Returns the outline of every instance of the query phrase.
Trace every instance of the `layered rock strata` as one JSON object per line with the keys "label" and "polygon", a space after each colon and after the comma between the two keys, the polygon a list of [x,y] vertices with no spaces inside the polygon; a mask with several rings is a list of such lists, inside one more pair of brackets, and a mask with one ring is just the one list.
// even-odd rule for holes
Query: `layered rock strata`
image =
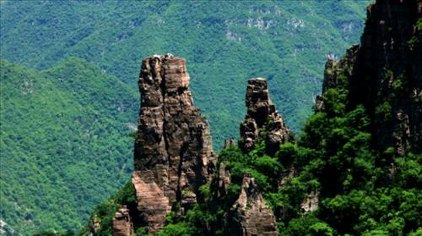
{"label": "layered rock strata", "polygon": [[189,89],[189,77],[184,59],[175,57],[171,55],[147,57],[143,60],[140,74],[139,85],[141,96],[141,108],[137,135],[135,143],[134,159],[135,169],[131,179],[136,191],[137,205],[136,214],[148,225],[150,233],[154,233],[164,226],[166,216],[172,209],[172,205],[177,205],[180,212],[187,210],[193,204],[202,200],[197,197],[198,188],[209,180],[214,170],[214,157],[208,123],[201,115],[199,111],[193,104],[191,93]]}
{"label": "layered rock strata", "polygon": [[[274,105],[270,99],[266,80],[262,78],[256,78],[248,81],[248,84],[246,94],[246,101],[247,113],[243,122],[240,127],[240,136],[239,145],[243,152],[248,152],[253,149],[258,139],[263,138],[266,143],[267,153],[274,154],[278,149],[280,144],[288,140],[289,140],[289,131],[281,117],[276,110]],[[264,132],[260,131],[264,130]]]}
{"label": "layered rock strata", "polygon": [[253,178],[246,176],[242,180],[241,192],[239,196],[228,215],[228,226],[227,224],[228,231],[227,235],[232,235],[253,236],[257,235],[274,236],[278,235],[278,232],[274,215],[271,209],[267,207],[261,193],[258,191],[258,187]]}

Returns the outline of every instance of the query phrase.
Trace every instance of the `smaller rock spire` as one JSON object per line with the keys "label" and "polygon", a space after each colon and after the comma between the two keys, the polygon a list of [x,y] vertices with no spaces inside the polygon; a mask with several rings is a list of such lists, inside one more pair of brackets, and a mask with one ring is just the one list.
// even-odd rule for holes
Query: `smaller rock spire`
{"label": "smaller rock spire", "polygon": [[262,78],[249,79],[246,94],[246,100],[247,114],[243,122],[240,127],[240,136],[239,145],[242,151],[247,152],[251,151],[254,147],[258,139],[262,139],[266,142],[267,154],[273,154],[277,151],[280,144],[289,140],[289,135],[290,133],[282,118],[278,113],[269,97],[269,92],[267,88],[267,81]]}

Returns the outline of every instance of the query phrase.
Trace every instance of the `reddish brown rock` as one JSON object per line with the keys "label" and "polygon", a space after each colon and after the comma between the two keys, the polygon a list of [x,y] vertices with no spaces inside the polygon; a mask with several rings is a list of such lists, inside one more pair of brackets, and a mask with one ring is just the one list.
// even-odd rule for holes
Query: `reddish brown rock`
{"label": "reddish brown rock", "polygon": [[263,198],[253,178],[245,176],[242,182],[241,192],[233,207],[228,215],[228,231],[227,235],[255,236],[259,235],[274,236],[278,235],[278,231],[274,215],[271,209],[266,206]]}
{"label": "reddish brown rock", "polygon": [[112,222],[113,230],[113,236],[129,236],[133,235],[133,227],[131,219],[129,214],[129,210],[126,205],[122,205],[117,212],[116,212]]}
{"label": "reddish brown rock", "polygon": [[181,204],[183,211],[187,209],[194,203],[201,201],[196,194],[200,186],[210,180],[214,167],[214,157],[208,123],[201,115],[199,111],[193,104],[191,93],[189,89],[189,77],[184,59],[168,55],[147,57],[143,60],[140,74],[139,85],[141,96],[141,109],[137,135],[135,143],[135,152],[134,156],[135,170],[132,180],[136,190],[138,205],[137,209],[142,219],[148,224],[150,232],[153,233],[164,226],[166,216],[170,211],[173,203],[177,202]]}
{"label": "reddish brown rock", "polygon": [[[262,78],[256,78],[248,81],[248,84],[246,94],[246,100],[247,114],[243,122],[240,127],[240,135],[239,146],[244,152],[248,152],[253,149],[257,140],[261,138],[265,140],[268,154],[273,154],[277,151],[280,144],[290,139],[289,138],[289,131],[280,115],[279,115],[269,97],[269,93],[267,87],[267,81]],[[265,128],[265,133],[261,134],[260,131]]]}
{"label": "reddish brown rock", "polygon": [[155,181],[152,170],[147,170],[142,172],[136,171],[133,174],[132,178],[132,182],[134,185],[136,193],[137,205],[137,210],[146,223],[148,221],[149,231],[151,232],[155,232],[163,226],[163,220],[166,216],[171,210],[171,203],[169,199],[164,192]]}

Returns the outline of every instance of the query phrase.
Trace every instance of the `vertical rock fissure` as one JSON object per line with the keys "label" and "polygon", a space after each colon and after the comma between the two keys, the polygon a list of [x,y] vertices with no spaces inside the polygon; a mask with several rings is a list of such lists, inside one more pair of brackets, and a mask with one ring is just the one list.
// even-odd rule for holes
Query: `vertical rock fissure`
{"label": "vertical rock fissure", "polygon": [[177,191],[176,200],[179,202],[183,201],[182,200],[182,192],[183,190],[181,186],[181,181],[183,170],[183,163],[185,154],[188,148],[189,143],[184,142],[179,152],[179,161],[177,169],[178,182],[177,185]]}

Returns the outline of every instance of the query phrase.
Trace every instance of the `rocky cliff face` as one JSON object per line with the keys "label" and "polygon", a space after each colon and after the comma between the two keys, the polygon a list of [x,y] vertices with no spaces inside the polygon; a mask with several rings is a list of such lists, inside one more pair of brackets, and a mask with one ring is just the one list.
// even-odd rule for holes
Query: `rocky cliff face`
{"label": "rocky cliff face", "polygon": [[324,78],[322,88],[322,96],[317,95],[315,102],[315,111],[323,111],[324,109],[323,95],[331,88],[344,87],[349,87],[344,83],[348,83],[348,79],[341,79],[344,78],[350,78],[353,76],[355,64],[360,47],[359,45],[354,45],[346,51],[345,56],[339,60],[337,60],[334,58],[328,58],[328,59],[325,65],[324,74]]}
{"label": "rocky cliff face", "polygon": [[[144,222],[148,226],[149,232],[153,234],[164,226],[167,214],[171,211],[173,206],[177,206],[179,213],[183,213],[193,204],[202,200],[197,197],[198,188],[209,180],[214,170],[214,157],[208,123],[201,115],[199,111],[193,104],[191,93],[189,89],[189,77],[184,59],[167,55],[149,57],[143,60],[140,74],[139,85],[141,96],[141,108],[137,135],[135,143],[134,160],[135,168],[132,178],[132,182],[135,188],[137,206],[131,213]],[[123,224],[116,215],[113,226]]]}
{"label": "rocky cliff face", "polygon": [[[422,63],[421,32],[416,29],[417,20],[421,17],[422,2],[414,0],[401,1],[397,0],[379,0],[374,4],[370,5],[367,12],[368,18],[361,43],[356,65],[356,73],[352,84],[351,97],[352,101],[362,101],[366,106],[374,119],[373,126],[373,131],[376,144],[379,148],[384,149],[388,147],[394,147],[397,153],[401,155],[408,151],[421,151],[422,143],[421,133],[422,129],[422,119],[420,115],[422,110]],[[386,118],[382,108],[391,108]]]}
{"label": "rocky cliff face", "polygon": [[[390,148],[394,148],[396,154],[402,155],[409,151],[421,152],[422,142],[422,119],[421,115],[422,109],[422,35],[422,2],[414,0],[377,0],[375,4],[368,6],[366,27],[361,38],[361,45],[352,47],[343,59],[338,62],[331,60],[327,61],[323,92],[335,85],[339,75],[349,77],[349,95],[350,109],[359,104],[364,105],[370,117],[374,146],[382,152]],[[321,109],[321,98],[317,98],[316,108]]]}
{"label": "rocky cliff face", "polygon": [[265,140],[268,154],[273,154],[277,151],[280,144],[289,140],[289,131],[280,115],[279,115],[270,99],[266,80],[262,78],[256,78],[248,81],[248,84],[246,94],[246,100],[247,114],[243,122],[240,127],[240,134],[239,147],[245,152],[252,150],[259,138]]}

